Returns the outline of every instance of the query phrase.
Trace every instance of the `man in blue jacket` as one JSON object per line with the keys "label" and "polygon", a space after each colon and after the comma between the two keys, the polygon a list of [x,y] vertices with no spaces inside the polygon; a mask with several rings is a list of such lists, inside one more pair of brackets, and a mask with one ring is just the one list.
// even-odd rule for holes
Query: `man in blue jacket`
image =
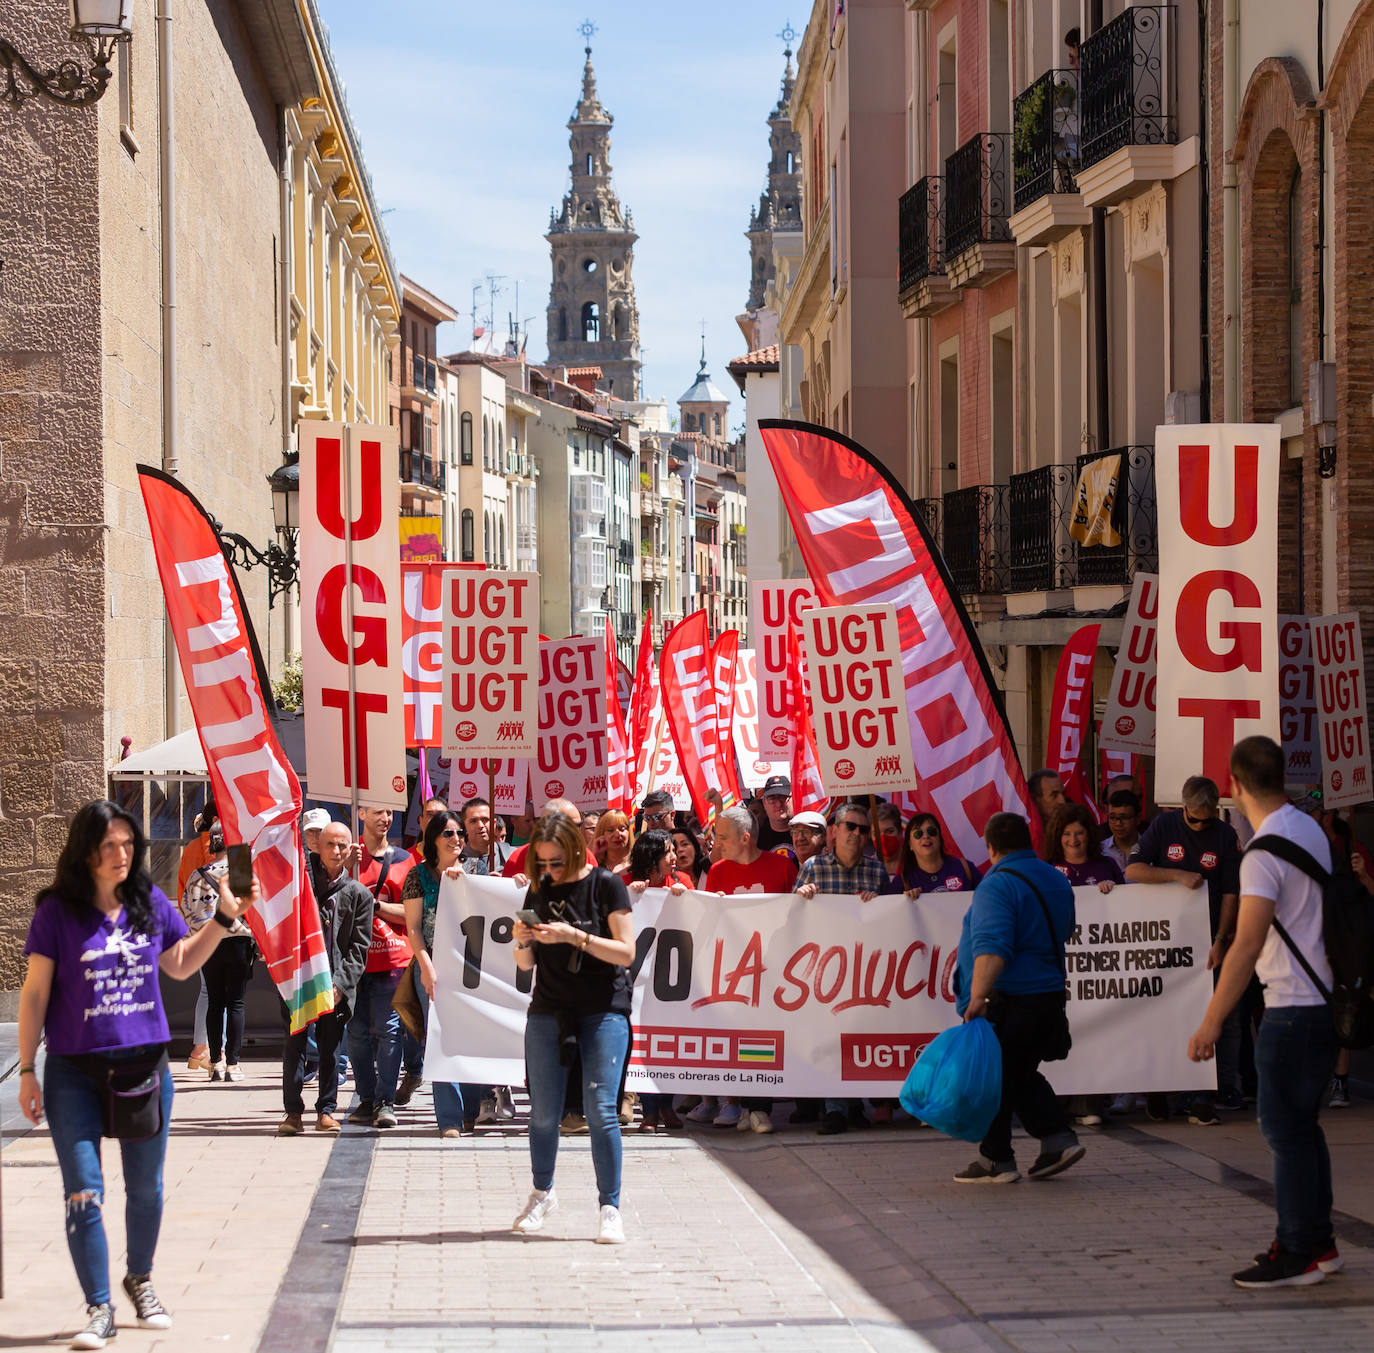
{"label": "man in blue jacket", "polygon": [[998,813],[989,820],[984,833],[990,864],[963,919],[956,976],[957,1009],[964,1019],[988,1018],[1003,1050],[1002,1095],[998,1112],[980,1146],[980,1157],[953,1178],[963,1183],[1011,1183],[1020,1179],[1012,1146],[1011,1125],[1013,1114],[1041,1144],[1040,1154],[1028,1172],[1032,1179],[1045,1179],[1070,1167],[1084,1154],[1063,1107],[1039,1069],[1040,1061],[1061,1059],[1068,1051],[1064,944],[1076,924],[1073,891],[1062,873],[1034,856],[1028,822],[1013,813]]}

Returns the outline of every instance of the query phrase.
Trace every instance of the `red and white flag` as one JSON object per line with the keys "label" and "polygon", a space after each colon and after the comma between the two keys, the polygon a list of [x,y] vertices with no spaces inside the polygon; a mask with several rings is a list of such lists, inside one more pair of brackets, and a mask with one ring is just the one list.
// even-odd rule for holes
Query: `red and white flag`
{"label": "red and white flag", "polygon": [[788,699],[791,733],[790,779],[792,786],[793,814],[806,811],[827,812],[829,800],[822,777],[820,763],[812,722],[811,702],[802,643],[796,627],[790,627],[787,641],[787,654],[790,689]]}
{"label": "red and white flag", "polygon": [[981,864],[987,857],[981,829],[998,810],[1030,815],[1029,797],[1015,746],[978,641],[943,564],[911,502],[880,465],[856,443],[818,426],[768,419],[758,425],[819,602],[828,606],[889,602],[896,608],[909,723],[921,798],[938,817],[954,853]]}
{"label": "red and white flag", "polygon": [[617,659],[615,637],[610,616],[606,616],[605,636],[607,735],[606,739],[608,807],[629,813],[633,812],[634,803],[631,785],[632,763],[629,753],[627,727],[619,690],[625,674],[624,664]]}
{"label": "red and white flag", "polygon": [[660,708],[658,668],[653,656],[651,616],[647,612],[640,640],[627,720],[627,728],[632,764],[631,786],[636,806],[649,790],[648,780],[654,751],[653,741],[658,725]]}
{"label": "red and white flag", "polygon": [[1099,823],[1103,820],[1091,784],[1082,772],[1081,761],[1085,731],[1092,716],[1093,671],[1100,629],[1100,624],[1089,624],[1077,630],[1062,650],[1057,670],[1052,702],[1046,766],[1057,774],[1065,785],[1068,798],[1087,807]]}
{"label": "red and white flag", "polygon": [[712,649],[712,677],[715,693],[717,717],[717,773],[724,792],[725,807],[741,802],[743,796],[735,766],[734,731],[736,693],[734,680],[739,650],[739,631],[729,628],[718,637]]}
{"label": "red and white flag", "polygon": [[178,481],[153,468],[139,466],[138,473],[169,619],[226,841],[250,845],[261,899],[244,915],[289,1012],[293,1033],[334,1007],[328,955],[303,853],[299,822],[302,803],[300,785],[271,725],[263,690],[269,686],[237,580],[225,557],[215,529],[199,503]]}
{"label": "red and white flag", "polygon": [[704,824],[715,814],[708,793],[724,791],[719,775],[718,720],[707,619],[704,609],[688,615],[666,638],[659,663],[664,710],[696,815]]}

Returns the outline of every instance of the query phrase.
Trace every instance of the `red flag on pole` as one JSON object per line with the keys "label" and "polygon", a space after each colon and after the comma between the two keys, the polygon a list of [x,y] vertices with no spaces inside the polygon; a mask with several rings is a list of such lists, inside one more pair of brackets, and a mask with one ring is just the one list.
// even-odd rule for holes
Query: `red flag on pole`
{"label": "red flag on pole", "polygon": [[792,736],[790,769],[792,786],[793,812],[816,811],[824,814],[830,804],[821,774],[819,759],[811,718],[811,703],[804,655],[797,626],[788,626],[788,658]]}
{"label": "red flag on pole", "polygon": [[333,988],[328,957],[305,861],[299,823],[302,804],[300,784],[276,736],[268,714],[265,674],[237,580],[207,514],[181,483],[156,469],[139,465],[138,474],[171,627],[226,841],[249,844],[262,897],[245,916],[288,1009],[293,1033],[333,1008]]}
{"label": "red flag on pole", "polygon": [[726,807],[742,801],[743,795],[736,769],[734,745],[734,730],[736,686],[735,677],[739,647],[739,630],[728,629],[719,636],[712,648],[712,677],[715,693],[717,720],[717,755],[718,777],[723,788]]}
{"label": "red flag on pole", "polygon": [[763,420],[760,431],[815,591],[824,606],[889,602],[895,606],[902,646],[902,662],[915,763],[922,798],[939,818],[952,851],[979,864],[987,858],[981,832],[989,817],[1001,810],[1030,815],[1030,802],[1017,752],[980,645],[942,561],[910,499],[878,462],[856,443],[819,426],[780,420]]}
{"label": "red flag on pole", "polygon": [[1048,739],[1046,767],[1056,772],[1065,785],[1067,794],[1072,801],[1084,804],[1099,823],[1102,819],[1091,785],[1082,774],[1081,762],[1085,731],[1092,716],[1093,668],[1101,625],[1093,623],[1079,628],[1065,645],[1058,664],[1051,708],[1051,721]]}
{"label": "red flag on pole", "polygon": [[661,685],[665,714],[697,817],[702,823],[710,820],[715,810],[708,793],[722,790],[718,772],[718,721],[706,611],[699,610],[686,617],[665,640],[660,661]]}
{"label": "red flag on pole", "polygon": [[658,670],[653,658],[651,612],[646,612],[640,640],[629,708],[627,728],[632,765],[631,788],[635,804],[647,793],[656,721],[653,716],[659,699]]}
{"label": "red flag on pole", "polygon": [[618,694],[619,666],[616,654],[615,634],[608,614],[605,629],[606,668],[607,752],[607,775],[608,807],[617,808],[628,813],[633,813],[633,796],[630,781],[631,765],[628,753],[627,729]]}

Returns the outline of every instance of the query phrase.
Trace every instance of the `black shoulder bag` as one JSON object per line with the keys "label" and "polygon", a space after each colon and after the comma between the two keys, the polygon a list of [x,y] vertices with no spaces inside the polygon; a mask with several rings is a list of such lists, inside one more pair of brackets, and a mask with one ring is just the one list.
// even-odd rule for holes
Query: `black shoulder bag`
{"label": "black shoulder bag", "polygon": [[1060,996],[1059,1018],[1052,1028],[1047,1028],[1042,1044],[1041,1059],[1046,1062],[1064,1060],[1068,1056],[1072,1046],[1072,1036],[1067,1017],[1067,975],[1062,944],[1056,934],[1046,901],[1037,886],[1027,877],[1014,870],[1007,868],[999,871],[1017,878],[1031,890],[1040,906],[1049,935],[1052,950],[1063,981]]}

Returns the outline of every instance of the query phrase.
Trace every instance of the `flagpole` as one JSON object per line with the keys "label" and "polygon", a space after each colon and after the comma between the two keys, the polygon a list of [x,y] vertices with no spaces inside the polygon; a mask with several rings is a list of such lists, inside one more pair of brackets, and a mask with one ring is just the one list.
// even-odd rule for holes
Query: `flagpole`
{"label": "flagpole", "polygon": [[354,639],[356,633],[354,607],[353,507],[353,425],[345,423],[343,427],[342,450],[345,509],[344,514],[344,534],[346,577],[345,596],[349,701],[346,723],[351,808],[350,835],[358,833],[359,810],[357,744],[357,684]]}
{"label": "flagpole", "polygon": [[495,875],[496,851],[496,833],[495,829],[496,817],[495,793],[496,761],[489,759],[485,761],[488,771],[488,799],[490,819],[489,824],[489,838],[488,867],[489,875]]}

